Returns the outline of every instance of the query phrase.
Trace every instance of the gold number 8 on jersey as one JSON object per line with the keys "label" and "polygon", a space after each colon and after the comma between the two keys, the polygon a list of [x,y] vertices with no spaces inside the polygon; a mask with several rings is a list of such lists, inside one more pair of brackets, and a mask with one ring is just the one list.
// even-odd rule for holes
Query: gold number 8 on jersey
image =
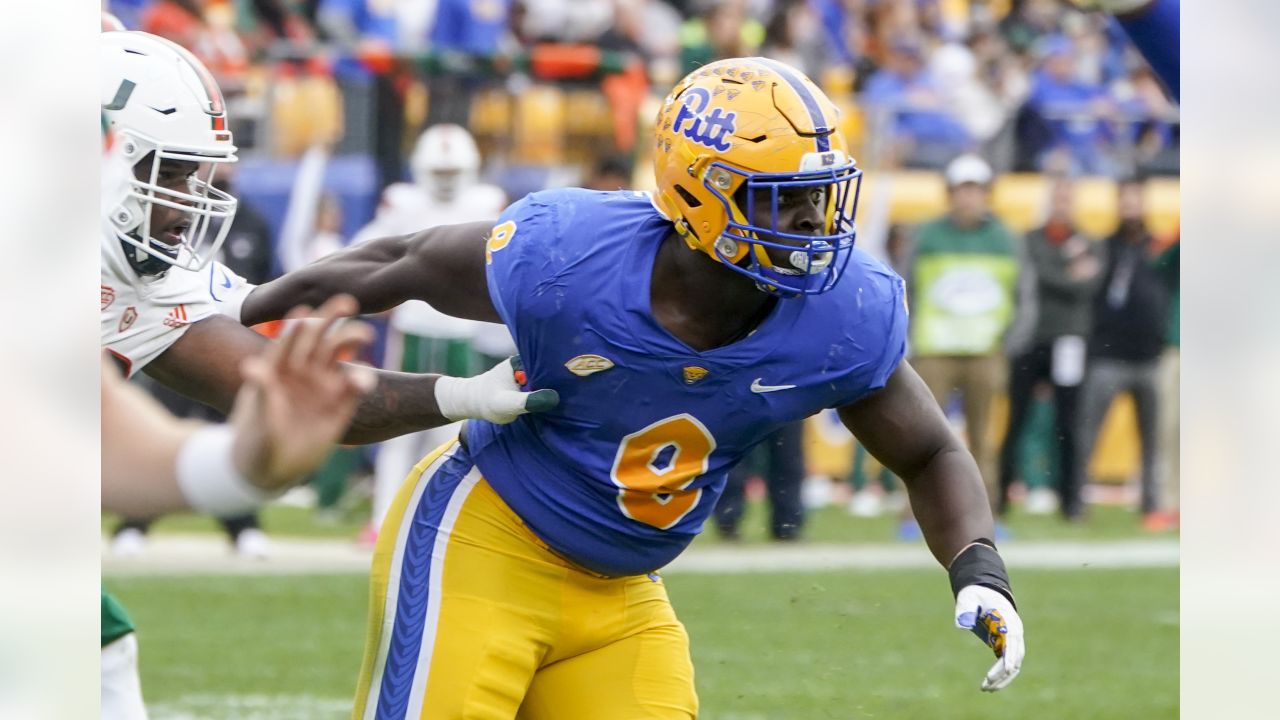
{"label": "gold number 8 on jersey", "polygon": [[507,221],[493,228],[489,235],[486,244],[486,264],[492,264],[492,254],[505,248],[509,243],[513,237],[516,231],[516,225],[514,221]]}
{"label": "gold number 8 on jersey", "polygon": [[619,487],[618,506],[627,517],[661,529],[668,529],[680,521],[697,503],[701,495],[701,489],[688,490],[687,486],[707,471],[709,458],[716,445],[714,438],[702,423],[689,414],[680,414],[654,423],[622,439],[611,472],[611,479]]}

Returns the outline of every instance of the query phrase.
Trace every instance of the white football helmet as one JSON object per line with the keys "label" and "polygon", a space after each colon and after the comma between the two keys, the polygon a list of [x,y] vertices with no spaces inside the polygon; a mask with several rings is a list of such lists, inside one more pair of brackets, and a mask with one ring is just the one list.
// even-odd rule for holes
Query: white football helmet
{"label": "white football helmet", "polygon": [[[189,51],[163,38],[137,31],[114,31],[101,34],[102,111],[120,155],[135,170],[129,194],[122,200],[105,209],[133,267],[144,274],[157,274],[173,266],[194,271],[200,270],[215,256],[229,230],[238,204],[234,197],[211,186],[215,166],[237,161],[221,92],[209,71]],[[181,210],[189,216],[191,222],[176,240],[160,241],[151,234],[151,209],[153,205]],[[188,180],[186,192],[158,185],[162,161],[196,162],[200,168]],[[138,163],[145,161],[150,165],[139,172]]]}
{"label": "white football helmet", "polygon": [[457,124],[438,124],[429,128],[420,136],[410,159],[411,173],[415,183],[427,189],[431,196],[442,202],[449,202],[456,198],[462,190],[476,182],[480,166],[480,155],[474,139],[467,130]]}

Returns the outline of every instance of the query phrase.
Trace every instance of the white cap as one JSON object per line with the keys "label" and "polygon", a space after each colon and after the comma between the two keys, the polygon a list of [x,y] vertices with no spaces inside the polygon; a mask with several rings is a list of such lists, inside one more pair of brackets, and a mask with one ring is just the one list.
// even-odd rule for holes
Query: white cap
{"label": "white cap", "polygon": [[967,183],[976,183],[984,186],[990,184],[993,176],[993,172],[989,164],[979,156],[972,154],[964,154],[953,159],[948,165],[945,172],[947,187],[953,187]]}

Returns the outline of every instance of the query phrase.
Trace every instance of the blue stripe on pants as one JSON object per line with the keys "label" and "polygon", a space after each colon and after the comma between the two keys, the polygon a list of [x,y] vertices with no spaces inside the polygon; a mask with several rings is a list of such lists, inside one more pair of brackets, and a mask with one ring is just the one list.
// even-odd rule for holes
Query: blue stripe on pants
{"label": "blue stripe on pants", "polygon": [[401,576],[398,589],[396,615],[380,688],[376,720],[402,720],[406,713],[420,651],[428,601],[432,555],[440,524],[453,494],[473,466],[468,457],[455,455],[447,460],[430,476],[414,513],[406,539],[400,567]]}

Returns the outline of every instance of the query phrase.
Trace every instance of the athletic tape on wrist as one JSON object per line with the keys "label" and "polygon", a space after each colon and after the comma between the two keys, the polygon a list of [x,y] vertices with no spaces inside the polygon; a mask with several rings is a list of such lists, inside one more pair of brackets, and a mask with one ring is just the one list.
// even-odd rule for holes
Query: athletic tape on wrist
{"label": "athletic tape on wrist", "polygon": [[176,468],[178,484],[189,505],[195,510],[220,517],[246,514],[274,496],[252,485],[235,467],[232,454],[235,436],[231,428],[224,424],[202,427],[190,436],[179,451]]}
{"label": "athletic tape on wrist", "polygon": [[508,359],[479,375],[469,378],[459,378],[443,375],[437,378],[435,386],[435,396],[440,414],[452,421],[475,418],[494,420],[495,414],[504,409],[499,407],[499,398],[502,392],[515,388],[512,361]]}
{"label": "athletic tape on wrist", "polygon": [[991,541],[984,538],[973,542],[957,555],[948,570],[953,596],[957,596],[963,588],[972,585],[979,585],[993,589],[1005,596],[1016,609],[1016,603],[1014,599],[1009,578],[1003,560]]}
{"label": "athletic tape on wrist", "polygon": [[473,418],[479,415],[471,394],[468,390],[472,389],[466,379],[447,376],[443,375],[437,378],[435,386],[435,395],[438,407],[442,416],[452,421]]}

